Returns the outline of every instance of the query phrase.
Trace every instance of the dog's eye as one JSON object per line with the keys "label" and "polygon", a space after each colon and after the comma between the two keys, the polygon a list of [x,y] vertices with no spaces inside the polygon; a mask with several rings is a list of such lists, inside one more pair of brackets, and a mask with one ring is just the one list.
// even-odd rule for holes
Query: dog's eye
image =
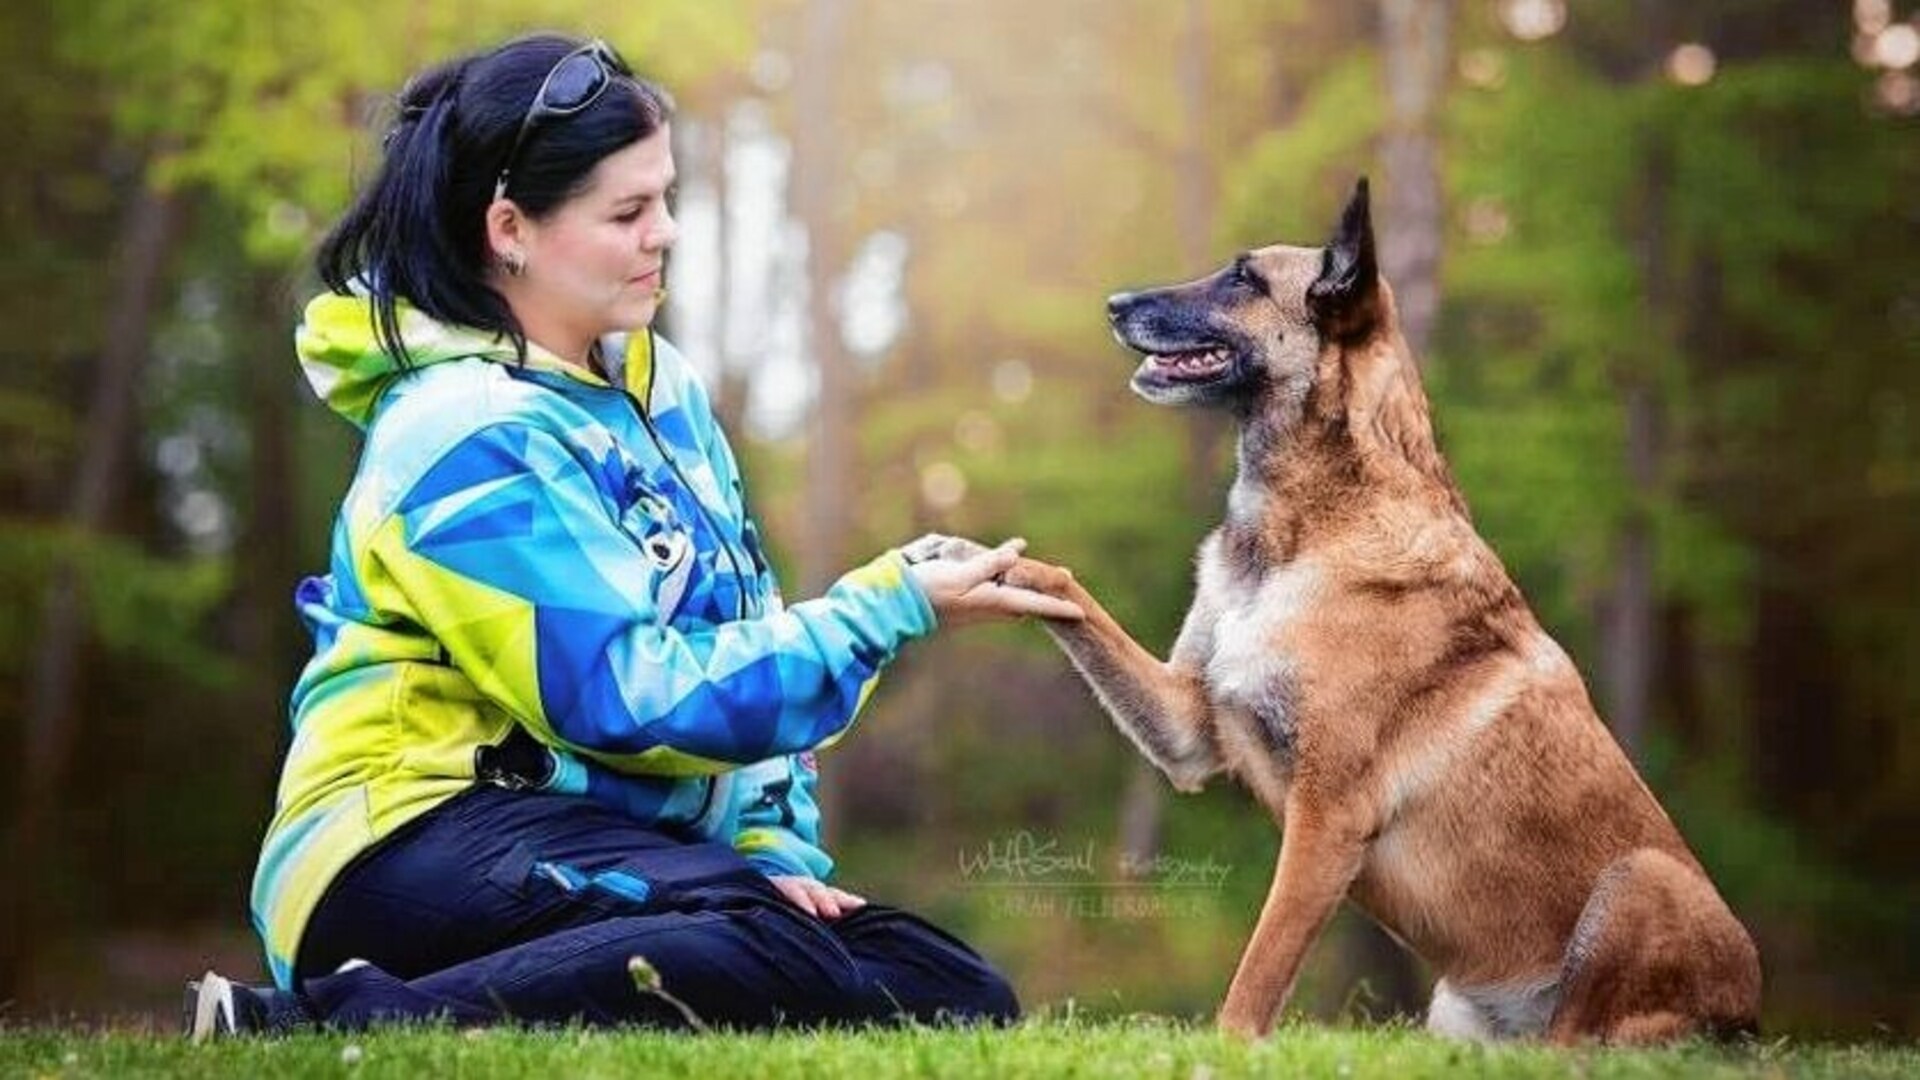
{"label": "dog's eye", "polygon": [[1266,290],[1265,282],[1256,275],[1245,260],[1241,259],[1233,262],[1229,275],[1229,282],[1236,286],[1247,288],[1264,294]]}

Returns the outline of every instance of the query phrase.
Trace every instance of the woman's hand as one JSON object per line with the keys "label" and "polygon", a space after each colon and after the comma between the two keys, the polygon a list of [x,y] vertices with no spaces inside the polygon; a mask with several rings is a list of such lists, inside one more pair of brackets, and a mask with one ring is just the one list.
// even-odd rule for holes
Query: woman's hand
{"label": "woman's hand", "polygon": [[826,921],[834,921],[865,906],[867,902],[864,898],[833,887],[809,877],[793,875],[770,875],[769,880],[790,903],[809,914]]}
{"label": "woman's hand", "polygon": [[905,547],[910,562],[909,571],[930,601],[942,625],[958,626],[977,622],[1028,617],[1075,621],[1085,618],[1082,610],[1070,601],[1004,583],[1002,577],[1019,562],[1026,541],[1014,538],[991,550],[961,538],[928,537]]}

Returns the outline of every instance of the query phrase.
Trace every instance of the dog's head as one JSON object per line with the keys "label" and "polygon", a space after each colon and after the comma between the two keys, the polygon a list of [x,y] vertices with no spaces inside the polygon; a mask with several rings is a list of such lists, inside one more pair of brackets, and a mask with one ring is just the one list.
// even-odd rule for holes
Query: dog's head
{"label": "dog's head", "polygon": [[1188,283],[1115,295],[1108,300],[1109,316],[1120,343],[1146,356],[1131,379],[1134,390],[1153,403],[1230,405],[1255,401],[1267,387],[1301,387],[1311,384],[1319,357],[1327,343],[1353,340],[1370,332],[1378,317],[1380,291],[1366,179],[1360,179],[1330,242],[1323,249],[1276,245],[1245,253],[1214,274]]}

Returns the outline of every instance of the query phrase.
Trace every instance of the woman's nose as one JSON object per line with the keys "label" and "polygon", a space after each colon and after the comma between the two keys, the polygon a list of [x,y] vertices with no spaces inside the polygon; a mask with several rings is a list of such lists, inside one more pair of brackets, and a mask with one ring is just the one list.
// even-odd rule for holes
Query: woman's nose
{"label": "woman's nose", "polygon": [[679,231],[677,219],[672,215],[671,211],[663,207],[654,229],[650,231],[647,239],[649,247],[656,250],[664,250],[670,248],[677,242]]}

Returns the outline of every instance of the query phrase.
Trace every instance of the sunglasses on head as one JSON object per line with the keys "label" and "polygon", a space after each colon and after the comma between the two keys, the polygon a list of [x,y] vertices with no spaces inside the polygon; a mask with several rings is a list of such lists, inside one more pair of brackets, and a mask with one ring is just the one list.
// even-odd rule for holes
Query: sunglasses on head
{"label": "sunglasses on head", "polygon": [[632,77],[632,71],[615,50],[603,41],[596,39],[568,53],[555,63],[540,85],[521,123],[495,184],[493,196],[496,200],[505,196],[511,173],[526,139],[539,124],[548,119],[563,118],[582,112],[601,96],[618,76]]}

